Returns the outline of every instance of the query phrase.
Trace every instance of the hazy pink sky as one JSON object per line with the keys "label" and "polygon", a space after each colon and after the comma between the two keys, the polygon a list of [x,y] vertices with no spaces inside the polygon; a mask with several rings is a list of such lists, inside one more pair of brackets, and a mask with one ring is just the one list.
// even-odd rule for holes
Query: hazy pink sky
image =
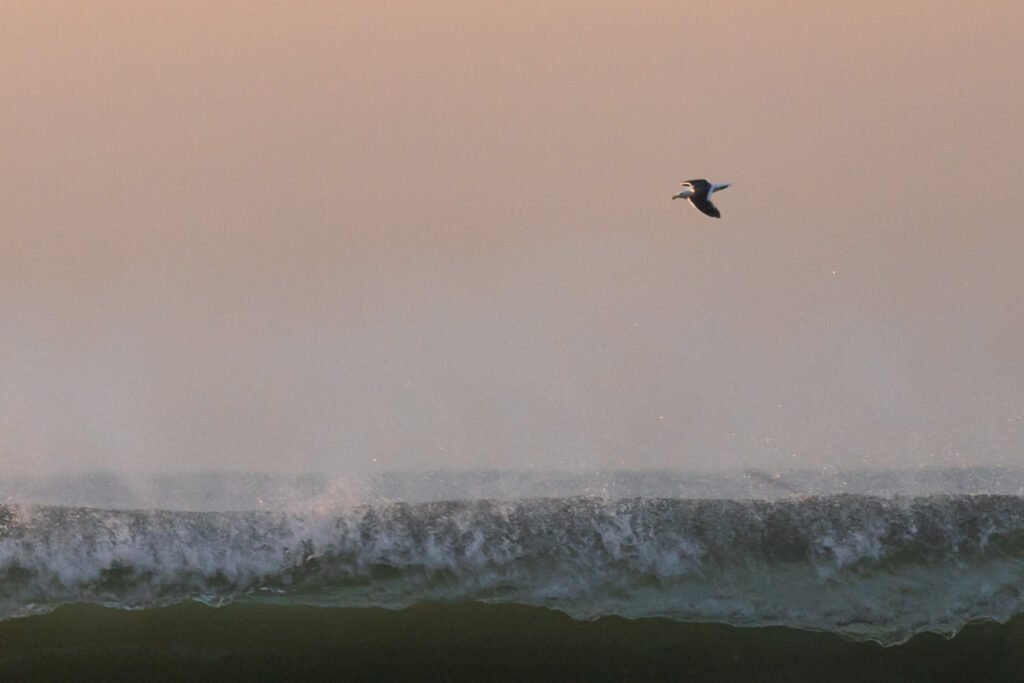
{"label": "hazy pink sky", "polygon": [[[0,27],[0,244],[0,466],[19,469],[244,467],[365,471],[381,467],[760,467],[1021,463],[1024,440],[1024,134],[1023,6],[1019,2],[789,3],[569,2],[100,2],[13,4]],[[705,177],[734,184],[715,199],[724,217],[717,222],[670,198],[682,178]]]}

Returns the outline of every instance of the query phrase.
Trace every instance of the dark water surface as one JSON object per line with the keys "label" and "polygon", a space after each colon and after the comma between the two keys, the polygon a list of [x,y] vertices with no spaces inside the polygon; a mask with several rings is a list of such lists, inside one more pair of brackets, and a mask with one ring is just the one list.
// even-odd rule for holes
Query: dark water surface
{"label": "dark water surface", "polygon": [[852,642],[831,634],[778,627],[742,628],[711,624],[687,624],[659,618],[631,620],[613,616],[583,622],[546,608],[514,605],[424,604],[401,610],[236,604],[219,609],[190,603],[135,612],[89,605],[67,605],[47,614],[0,622],[0,680],[145,680],[552,681],[904,681],[1024,681],[1024,619],[1017,618],[1006,624],[971,623],[952,640],[924,633],[901,645],[885,647],[872,642]]}

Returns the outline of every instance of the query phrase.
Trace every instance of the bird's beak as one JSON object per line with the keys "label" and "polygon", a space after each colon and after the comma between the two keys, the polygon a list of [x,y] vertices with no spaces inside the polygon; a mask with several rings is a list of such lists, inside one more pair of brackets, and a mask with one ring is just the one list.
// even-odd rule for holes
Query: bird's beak
{"label": "bird's beak", "polygon": [[679,193],[679,194],[672,196],[673,201],[674,200],[677,199],[681,197],[682,193]]}

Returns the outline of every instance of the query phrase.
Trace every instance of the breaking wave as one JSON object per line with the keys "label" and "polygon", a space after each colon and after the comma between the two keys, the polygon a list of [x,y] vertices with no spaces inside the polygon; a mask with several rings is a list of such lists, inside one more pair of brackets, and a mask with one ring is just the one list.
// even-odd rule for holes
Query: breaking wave
{"label": "breaking wave", "polygon": [[513,603],[551,607],[583,620],[608,615],[751,626],[778,625],[837,633],[852,639],[896,644],[924,631],[952,635],[970,621],[1005,621],[1024,612],[1024,497],[1013,495],[931,495],[886,498],[864,495],[790,496],[773,500],[579,497],[364,503],[302,511],[201,512],[162,510],[122,510],[15,503],[0,506],[0,619],[45,612],[67,603],[92,603],[138,610],[193,600],[215,605],[237,602],[400,608],[427,601]]}

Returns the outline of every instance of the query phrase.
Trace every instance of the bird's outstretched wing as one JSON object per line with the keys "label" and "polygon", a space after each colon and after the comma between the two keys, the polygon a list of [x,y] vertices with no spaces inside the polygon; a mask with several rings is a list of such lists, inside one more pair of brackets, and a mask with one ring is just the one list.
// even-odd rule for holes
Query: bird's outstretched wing
{"label": "bird's outstretched wing", "polygon": [[692,205],[703,213],[714,218],[720,218],[721,216],[719,211],[708,198],[707,194],[702,193],[702,194],[691,196],[688,200]]}

